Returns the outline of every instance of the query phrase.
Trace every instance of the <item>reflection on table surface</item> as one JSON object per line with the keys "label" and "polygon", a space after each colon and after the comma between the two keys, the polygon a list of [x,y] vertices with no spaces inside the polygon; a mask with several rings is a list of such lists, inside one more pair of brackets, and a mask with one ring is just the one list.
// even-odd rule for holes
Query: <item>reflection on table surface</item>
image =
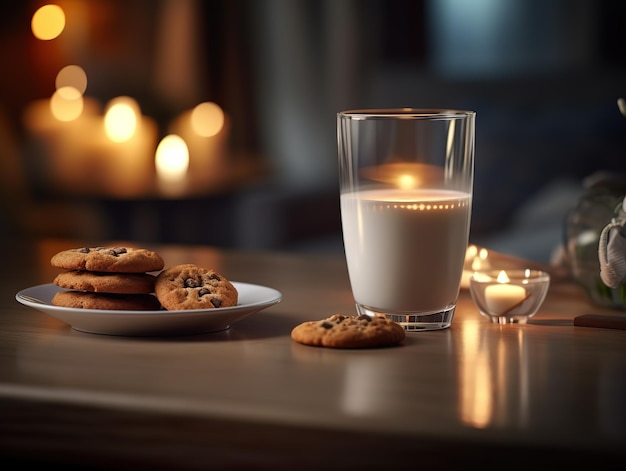
{"label": "reflection on table surface", "polygon": [[[303,469],[318,467],[370,469],[395,463],[442,467],[506,462],[514,470],[535,463],[572,464],[591,460],[600,467],[623,463],[626,434],[626,344],[623,330],[574,327],[572,317],[589,312],[619,314],[590,305],[581,289],[556,272],[545,303],[528,325],[496,325],[481,317],[468,292],[463,289],[452,328],[437,332],[410,333],[400,347],[370,350],[338,350],[310,347],[292,342],[288,333],[298,323],[354,310],[343,257],[282,253],[231,251],[195,246],[157,246],[167,265],[191,262],[215,268],[233,280],[264,285],[282,291],[282,302],[221,332],[181,337],[141,338],[94,335],[75,331],[54,318],[16,303],[13,296],[21,288],[51,281],[56,271],[48,265],[51,255],[64,248],[84,245],[69,241],[44,241],[17,249],[11,272],[1,287],[0,395],[4,418],[0,427],[1,455],[21,462],[38,461],[84,464],[96,460],[109,467],[193,469],[210,461],[222,467],[287,468],[293,459],[309,458]],[[510,266],[524,262],[495,254],[492,263]],[[339,452],[342,463],[332,461]]]}

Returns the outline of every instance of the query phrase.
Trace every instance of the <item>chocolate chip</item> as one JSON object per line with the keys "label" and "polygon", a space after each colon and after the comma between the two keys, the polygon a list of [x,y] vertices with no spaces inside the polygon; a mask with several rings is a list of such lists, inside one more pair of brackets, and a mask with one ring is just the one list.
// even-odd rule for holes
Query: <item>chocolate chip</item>
{"label": "chocolate chip", "polygon": [[358,320],[365,320],[369,322],[371,322],[372,319],[371,316],[364,314],[362,314],[357,317]]}
{"label": "chocolate chip", "polygon": [[221,300],[216,298],[212,298],[210,301],[212,305],[216,308],[219,308],[222,303],[222,301]]}
{"label": "chocolate chip", "polygon": [[332,323],[327,321],[323,321],[320,325],[322,328],[329,329],[333,327],[335,325]]}
{"label": "chocolate chip", "polygon": [[217,274],[213,273],[211,275],[210,273],[209,279],[220,281],[221,281],[220,277]]}
{"label": "chocolate chip", "polygon": [[81,248],[77,251],[80,253],[90,253],[90,249],[88,248]]}
{"label": "chocolate chip", "polygon": [[127,249],[123,247],[117,247],[113,249],[113,250],[116,256],[119,255],[127,253]]}
{"label": "chocolate chip", "polygon": [[185,279],[184,286],[187,288],[195,288],[200,286],[201,284],[195,279],[190,277],[190,278]]}
{"label": "chocolate chip", "polygon": [[198,296],[200,297],[205,295],[210,294],[210,290],[207,288],[201,288],[198,292]]}

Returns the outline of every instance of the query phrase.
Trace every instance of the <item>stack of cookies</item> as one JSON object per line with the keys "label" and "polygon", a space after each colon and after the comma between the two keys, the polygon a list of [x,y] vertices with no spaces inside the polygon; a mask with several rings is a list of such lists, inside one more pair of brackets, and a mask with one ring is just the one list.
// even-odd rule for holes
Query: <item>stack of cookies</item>
{"label": "stack of cookies", "polygon": [[61,251],[51,258],[51,266],[64,269],[53,281],[55,285],[65,289],[56,293],[51,300],[52,305],[74,308],[113,310],[170,310],[211,309],[238,306],[238,292],[235,286],[225,277],[214,270],[191,264],[182,264],[164,269],[164,261],[158,253],[144,248],[110,247],[85,247]]}
{"label": "stack of cookies", "polygon": [[63,250],[52,257],[51,262],[53,267],[65,269],[54,278],[54,284],[67,290],[57,292],[51,301],[53,305],[75,308],[115,310],[160,310],[162,305],[154,294],[156,276],[148,272],[158,271],[164,269],[164,261],[158,253],[143,248],[109,247],[92,247]]}

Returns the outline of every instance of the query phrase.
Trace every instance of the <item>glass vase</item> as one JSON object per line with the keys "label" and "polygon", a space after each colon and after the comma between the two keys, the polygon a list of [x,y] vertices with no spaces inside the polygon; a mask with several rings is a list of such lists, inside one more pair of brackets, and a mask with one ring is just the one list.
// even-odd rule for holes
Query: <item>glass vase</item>
{"label": "glass vase", "polygon": [[600,276],[600,265],[598,253],[600,235],[605,226],[610,223],[613,218],[623,217],[622,203],[626,194],[626,175],[603,175],[599,177],[591,178],[586,180],[584,193],[566,215],[564,228],[565,248],[571,276],[585,289],[592,303],[600,306],[621,309],[626,309],[626,282],[615,288],[611,288],[604,284]]}

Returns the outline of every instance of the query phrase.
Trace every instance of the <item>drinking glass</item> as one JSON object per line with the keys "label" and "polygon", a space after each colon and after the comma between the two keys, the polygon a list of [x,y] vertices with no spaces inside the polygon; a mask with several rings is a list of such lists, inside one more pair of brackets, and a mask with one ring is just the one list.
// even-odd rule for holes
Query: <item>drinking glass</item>
{"label": "drinking glass", "polygon": [[470,228],[474,172],[475,112],[462,110],[401,108],[342,111],[337,114],[341,214],[344,247],[352,291],[358,313],[370,315],[382,314],[401,325],[408,331],[422,331],[444,329],[451,325],[459,293]]}

